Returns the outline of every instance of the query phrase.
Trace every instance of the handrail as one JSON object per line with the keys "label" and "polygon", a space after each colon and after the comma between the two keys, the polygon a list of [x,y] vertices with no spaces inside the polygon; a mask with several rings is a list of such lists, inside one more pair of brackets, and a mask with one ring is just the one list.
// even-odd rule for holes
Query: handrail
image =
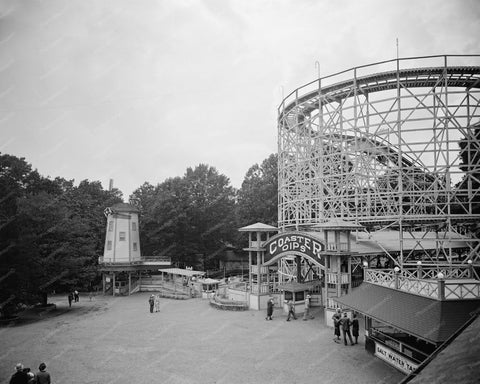
{"label": "handrail", "polygon": [[[449,276],[445,275],[442,279],[425,276],[419,278],[412,274],[408,275],[401,270],[397,274],[392,270],[366,269],[364,281],[370,283],[411,293],[439,300],[480,299],[480,281],[463,279],[456,276]],[[448,281],[448,278],[459,281]]]}

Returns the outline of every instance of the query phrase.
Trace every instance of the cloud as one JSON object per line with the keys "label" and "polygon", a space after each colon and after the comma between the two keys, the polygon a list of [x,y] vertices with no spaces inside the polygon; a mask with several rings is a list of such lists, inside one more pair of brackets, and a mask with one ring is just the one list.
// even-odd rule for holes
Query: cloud
{"label": "cloud", "polygon": [[221,171],[239,187],[248,167],[260,162],[276,150],[276,108],[281,103],[281,88],[285,94],[317,77],[316,60],[320,63],[321,75],[328,75],[354,66],[394,58],[396,53],[395,38],[399,38],[401,56],[453,53],[478,53],[478,44],[480,7],[476,1],[443,0],[408,3],[401,0],[337,1],[250,0],[168,0],[144,2],[121,0],[86,1],[82,0],[37,2],[11,0],[0,3],[1,22],[0,27],[0,140],[3,152],[26,157],[42,174],[67,178],[99,180],[108,186],[108,179],[114,177],[116,186],[127,196],[145,181],[155,183],[184,173],[186,167],[205,162]]}

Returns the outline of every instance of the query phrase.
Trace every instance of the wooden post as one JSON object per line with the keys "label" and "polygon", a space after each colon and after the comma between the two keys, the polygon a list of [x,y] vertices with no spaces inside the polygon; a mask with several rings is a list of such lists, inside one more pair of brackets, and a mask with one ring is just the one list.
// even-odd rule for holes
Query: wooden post
{"label": "wooden post", "polygon": [[128,277],[128,293],[130,296],[131,292],[131,272],[129,272]]}
{"label": "wooden post", "polygon": [[335,256],[337,263],[337,279],[336,283],[337,297],[341,297],[341,259],[339,255],[337,255]]}
{"label": "wooden post", "polygon": [[417,261],[417,279],[422,279],[422,265],[421,261]]}
{"label": "wooden post", "polygon": [[348,292],[346,293],[350,293],[352,289],[352,285],[351,270],[351,258],[349,254],[348,256],[348,267],[347,271],[348,275]]}
{"label": "wooden post", "polygon": [[296,272],[297,274],[297,281],[298,283],[302,283],[303,281],[301,271],[301,256],[297,256],[295,257],[297,270]]}
{"label": "wooden post", "polygon": [[104,272],[102,272],[102,293],[105,297],[106,283],[106,277]]}
{"label": "wooden post", "polygon": [[260,309],[260,302],[261,282],[261,253],[260,249],[261,243],[260,245],[261,237],[261,232],[257,231],[256,237],[257,245],[257,277],[258,297],[257,295],[258,301],[258,309]]}
{"label": "wooden post", "polygon": [[399,275],[400,269],[397,265],[394,269],[394,279],[395,289],[399,290]]}
{"label": "wooden post", "polygon": [[437,276],[438,280],[437,279],[438,287],[438,296],[439,300],[445,300],[445,282],[443,273],[440,272]]}
{"label": "wooden post", "polygon": [[324,284],[325,288],[324,307],[327,308],[328,306],[329,291],[328,284],[328,279],[331,268],[331,257],[330,255],[326,255],[326,262],[325,277]]}
{"label": "wooden post", "polygon": [[112,292],[112,296],[115,296],[115,272],[113,272],[113,276],[112,283],[113,281]]}

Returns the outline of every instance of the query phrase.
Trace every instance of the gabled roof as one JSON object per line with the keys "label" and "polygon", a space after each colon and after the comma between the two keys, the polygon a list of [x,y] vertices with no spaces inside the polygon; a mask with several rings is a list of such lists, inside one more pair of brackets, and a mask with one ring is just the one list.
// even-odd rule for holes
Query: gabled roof
{"label": "gabled roof", "polygon": [[470,318],[472,312],[480,307],[480,300],[450,300],[440,301],[381,286],[364,282],[348,295],[332,299],[344,306],[380,321],[407,333],[435,344],[446,340]]}
{"label": "gabled roof", "polygon": [[246,232],[274,232],[278,231],[278,228],[273,226],[258,222],[257,223],[247,226],[240,228],[239,227],[239,231]]}

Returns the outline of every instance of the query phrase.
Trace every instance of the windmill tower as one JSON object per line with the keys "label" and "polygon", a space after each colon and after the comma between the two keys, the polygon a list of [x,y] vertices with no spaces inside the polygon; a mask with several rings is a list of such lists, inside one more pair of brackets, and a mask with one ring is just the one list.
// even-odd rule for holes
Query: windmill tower
{"label": "windmill tower", "polygon": [[139,210],[133,205],[125,203],[119,203],[105,209],[104,213],[107,218],[107,226],[104,251],[103,260],[106,263],[130,263],[141,260],[138,218]]}

